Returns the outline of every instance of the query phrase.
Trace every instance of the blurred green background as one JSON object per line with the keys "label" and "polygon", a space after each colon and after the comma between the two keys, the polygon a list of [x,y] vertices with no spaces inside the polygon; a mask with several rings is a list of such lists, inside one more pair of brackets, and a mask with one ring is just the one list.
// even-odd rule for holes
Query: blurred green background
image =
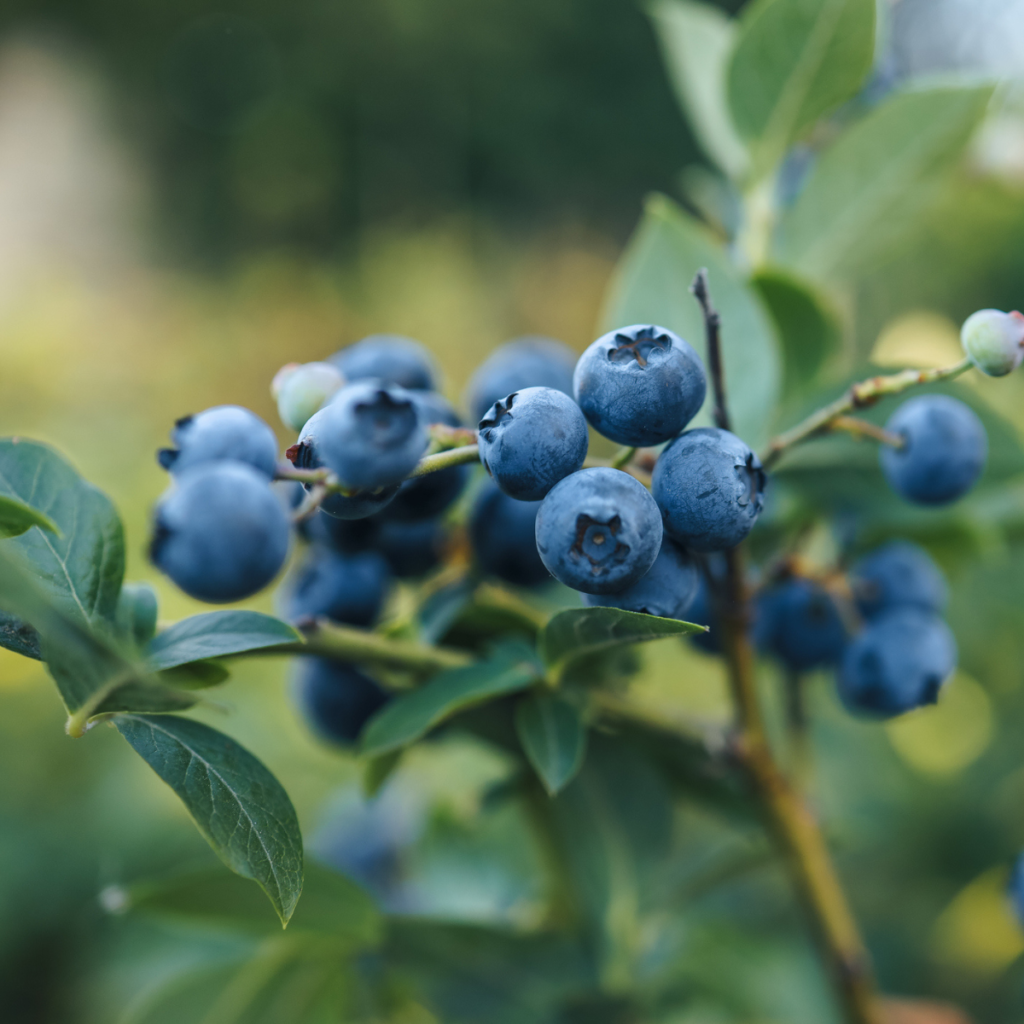
{"label": "blurred green background", "polygon": [[[133,4],[117,0],[7,0],[0,12],[0,432],[50,441],[121,507],[128,535],[129,578],[154,582],[167,620],[199,609],[153,574],[144,555],[149,510],[166,481],[153,456],[176,416],[226,402],[248,405],[281,430],[267,388],[281,363],[317,359],[374,330],[407,333],[429,344],[446,370],[445,390],[457,400],[471,370],[491,348],[517,333],[548,333],[581,350],[594,338],[607,281],[650,190],[685,201],[701,157],[676,104],[643,8],[629,0],[310,0],[215,6],[201,0]],[[837,709],[825,679],[813,690],[822,776],[816,789],[887,991],[954,998],[993,1024],[1022,1017],[1024,940],[1001,898],[1006,866],[1024,840],[1024,546],[965,524],[963,545],[940,553],[953,580],[952,621],[965,666],[938,711],[883,727],[852,722]],[[233,954],[232,942],[104,912],[100,893],[209,854],[174,797],[106,727],[77,742],[64,737],[61,704],[39,665],[0,650],[0,1019],[14,1023],[108,1024],[165,976]],[[848,352],[893,365],[948,362],[960,320],[979,306],[1017,307],[1024,298],[1024,124],[1011,105],[987,128],[935,217],[841,293]],[[528,918],[535,893],[520,826],[479,813],[483,790],[503,769],[481,747],[455,743],[419,753],[400,775],[430,821],[418,870],[435,885],[438,913],[458,919]],[[727,988],[741,972],[774,1022],[814,1021],[818,981],[775,866],[759,882],[693,900],[698,942],[689,970]],[[353,762],[313,741],[287,705],[282,662],[243,663],[204,714],[258,753],[294,797],[306,835],[314,835],[359,777]],[[899,2],[881,72],[893,75],[987,66],[993,34],[1024,59],[1024,6],[1010,2],[979,4],[965,40],[963,4]],[[712,718],[724,714],[719,666],[672,643],[644,651],[649,699]],[[497,852],[476,901],[463,864],[438,862],[429,838],[447,830]],[[686,807],[675,818],[701,855],[751,843]],[[1024,429],[1024,378],[986,383],[985,396]]]}

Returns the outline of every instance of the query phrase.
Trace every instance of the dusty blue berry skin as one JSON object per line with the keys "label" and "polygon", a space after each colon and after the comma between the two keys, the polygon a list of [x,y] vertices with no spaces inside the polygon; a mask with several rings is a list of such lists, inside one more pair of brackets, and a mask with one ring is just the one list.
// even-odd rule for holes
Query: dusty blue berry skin
{"label": "dusty blue berry skin", "polygon": [[801,672],[836,664],[841,660],[848,641],[847,632],[834,600],[822,587],[811,581],[793,578],[763,591],[758,597],[754,630],[754,640],[758,647],[774,655],[785,666],[794,671]]}
{"label": "dusty blue berry skin", "polygon": [[483,572],[517,586],[535,586],[550,580],[550,575],[538,553],[535,532],[537,515],[541,502],[525,502],[508,497],[489,479],[481,488],[474,501],[469,524],[470,540],[476,561]]}
{"label": "dusty blue berry skin", "polygon": [[438,376],[435,362],[427,349],[415,340],[403,336],[375,333],[337,352],[329,361],[338,368],[349,382],[360,380],[375,379],[410,389],[432,390],[436,385]]}
{"label": "dusty blue berry skin", "polygon": [[298,524],[299,533],[309,543],[323,546],[344,554],[359,553],[370,548],[378,527],[378,520],[374,517],[353,520],[337,518],[321,511],[313,514]]}
{"label": "dusty blue berry skin", "polygon": [[890,445],[880,445],[880,459],[883,472],[893,490],[909,502],[926,505],[943,505],[962,497],[979,479],[987,458],[987,435],[981,422],[972,410],[962,402],[945,395],[926,395],[911,399],[900,406],[886,425],[886,430],[904,439],[904,447],[897,449]]}
{"label": "dusty blue berry skin", "polygon": [[289,549],[290,522],[280,499],[265,476],[242,462],[222,462],[202,464],[177,475],[175,484],[162,496],[155,510],[150,555],[152,562],[190,596],[212,603],[233,602],[252,596],[270,583],[282,567]]}
{"label": "dusty blue berry skin", "polygon": [[420,577],[427,574],[440,564],[449,538],[448,530],[439,519],[410,522],[398,521],[380,521],[372,541],[375,550],[381,553],[395,577],[404,579]]}
{"label": "dusty blue berry skin", "polygon": [[656,464],[652,478],[652,493],[662,513],[666,533],[692,551],[709,552],[728,550],[742,541],[751,530],[763,508],[766,478],[757,457],[744,442],[729,432],[716,428],[698,428],[682,434],[663,451]]}
{"label": "dusty blue berry skin", "polygon": [[574,373],[574,396],[590,424],[601,434],[623,445],[652,446],[669,440],[681,432],[702,407],[706,393],[706,378],[702,362],[692,347],[671,331],[654,325],[635,325],[610,332],[597,340],[580,357]]}
{"label": "dusty blue berry skin", "polygon": [[536,542],[541,559],[555,578],[573,589],[590,594],[613,594],[629,588],[650,570],[661,548],[663,529],[657,506],[649,493],[635,478],[621,471],[604,467],[581,470],[560,481],[541,503],[536,522]]}
{"label": "dusty blue berry skin", "polygon": [[[434,518],[451,506],[462,492],[471,475],[471,466],[459,465],[404,481],[400,486],[397,496],[388,505],[383,518],[409,522]],[[422,423],[426,425],[439,424],[454,427],[462,426],[459,416],[449,402],[436,392],[412,391],[411,394],[420,412]]]}
{"label": "dusty blue berry skin", "polygon": [[158,461],[163,468],[176,475],[194,466],[209,462],[232,460],[248,464],[269,478],[273,478],[276,471],[278,448],[275,433],[261,418],[247,409],[237,406],[226,405],[211,408],[197,414],[179,419],[171,433],[171,441],[177,447],[162,449],[158,452]]}
{"label": "dusty blue berry skin", "polygon": [[330,660],[307,657],[300,660],[295,683],[295,695],[300,711],[312,730],[326,741],[343,746],[350,746],[355,743],[368,720],[388,702],[389,696],[375,681],[350,664]]}
{"label": "dusty blue berry skin", "polygon": [[367,627],[375,623],[382,609],[391,580],[387,563],[381,555],[373,552],[346,555],[320,547],[313,547],[289,584],[285,603],[287,618],[293,621],[324,617],[339,623]]}
{"label": "dusty blue berry skin", "polygon": [[904,541],[892,541],[865,557],[851,569],[850,582],[859,609],[866,619],[872,619],[890,608],[901,606],[913,606],[928,611],[940,613],[945,609],[948,598],[948,588],[943,574],[925,550],[914,544]]}
{"label": "dusty blue berry skin", "polygon": [[571,398],[559,391],[543,387],[532,387],[511,394],[496,403],[479,424],[479,445],[481,462],[501,489],[511,497],[525,501],[541,500],[560,480],[580,469],[587,454],[589,440],[586,421],[579,408]]}
{"label": "dusty blue berry skin", "polygon": [[912,607],[898,607],[885,612],[872,622],[851,642],[844,656],[838,682],[839,695],[850,710],[885,718],[936,702],[941,687],[955,669],[957,662],[957,647],[950,630],[938,615]]}
{"label": "dusty blue berry skin", "polygon": [[470,381],[466,395],[466,406],[474,423],[484,417],[496,402],[517,391],[532,387],[547,387],[573,397],[573,374],[577,356],[569,347],[555,340],[538,336],[526,336],[511,341],[499,347],[478,367]]}
{"label": "dusty blue berry skin", "polygon": [[671,619],[684,619],[696,596],[700,583],[700,571],[691,556],[669,539],[664,538],[660,551],[650,570],[633,585],[620,593],[601,595],[583,594],[584,603],[591,606],[609,606]]}

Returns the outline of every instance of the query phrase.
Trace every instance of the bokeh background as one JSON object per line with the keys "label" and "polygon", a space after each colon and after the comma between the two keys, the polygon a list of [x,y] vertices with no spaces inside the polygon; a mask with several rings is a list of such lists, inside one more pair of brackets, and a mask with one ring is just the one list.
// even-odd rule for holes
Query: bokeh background
{"label": "bokeh background", "polygon": [[[0,432],[50,441],[121,507],[128,535],[129,577],[155,583],[166,620],[198,609],[154,574],[144,558],[149,510],[166,482],[153,457],[176,416],[226,402],[248,405],[281,430],[267,388],[282,362],[318,359],[372,331],[404,332],[430,345],[444,367],[446,392],[457,401],[471,369],[492,347],[519,333],[548,333],[581,350],[595,337],[609,275],[652,189],[689,203],[702,159],[674,99],[648,18],[635,0],[253,0],[243,5],[193,0],[6,0],[0,11]],[[965,523],[965,544],[944,559],[954,582],[953,622],[967,666],[936,713],[883,728],[852,723],[837,710],[823,679],[814,696],[824,773],[818,789],[885,985],[901,994],[939,994],[972,1007],[979,1021],[1022,1020],[1024,939],[1001,897],[1006,867],[1024,839],[1024,551]],[[64,712],[40,665],[0,650],[0,1019],[13,1023],[110,1024],[174,971],[232,954],[230,941],[110,914],[118,886],[209,854],[175,799],[109,728],[74,742],[63,735]],[[935,216],[843,294],[848,352],[893,365],[946,363],[957,350],[957,324],[976,307],[1024,305],[1024,103],[1012,87]],[[479,814],[483,789],[504,770],[486,750],[458,742],[417,754],[394,798],[403,839],[420,843],[416,870],[438,913],[462,920],[527,919],[538,896],[518,823]],[[326,849],[359,814],[354,763],[312,739],[287,705],[284,663],[244,663],[205,714],[259,754],[294,797],[306,834]],[[1017,0],[881,0],[888,27],[876,82],[951,72],[1024,76],[1024,3]],[[760,985],[768,1020],[820,1024],[817,972],[807,949],[756,942],[789,916],[783,880],[773,877],[760,890],[735,889],[694,911],[712,922],[701,968]],[[671,684],[693,713],[722,713],[722,683],[714,663],[674,646],[652,645],[642,685]],[[989,381],[985,395],[1019,428],[1024,427],[1024,385]],[[709,850],[745,843],[688,809],[679,820]]]}

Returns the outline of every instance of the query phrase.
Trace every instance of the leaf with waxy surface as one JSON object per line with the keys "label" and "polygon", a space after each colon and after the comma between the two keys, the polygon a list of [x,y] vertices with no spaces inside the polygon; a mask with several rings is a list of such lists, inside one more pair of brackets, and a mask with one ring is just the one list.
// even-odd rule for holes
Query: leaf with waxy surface
{"label": "leaf with waxy surface", "polygon": [[471,706],[527,688],[541,676],[541,670],[533,660],[517,651],[509,651],[465,667],[439,673],[423,686],[393,699],[372,718],[363,731],[361,747],[364,754],[376,757],[414,742],[440,723]]}
{"label": "leaf with waxy surface", "polygon": [[291,918],[303,886],[303,846],[297,818],[289,797],[277,780],[259,760],[229,737],[198,722],[176,716],[128,715],[117,716],[114,724],[133,748],[180,797],[202,834],[228,867],[238,874],[256,881],[267,895],[284,925]]}
{"label": "leaf with waxy surface", "polygon": [[749,162],[747,150],[733,123],[726,95],[726,71],[736,32],[736,23],[717,7],[687,0],[657,0],[649,9],[672,85],[690,125],[707,155],[732,179],[743,177]]}
{"label": "leaf with waxy surface", "polygon": [[35,526],[54,534],[59,534],[57,527],[49,517],[27,504],[9,496],[0,494],[0,539],[19,536]]}
{"label": "leaf with waxy surface", "polygon": [[797,201],[782,220],[777,237],[776,256],[813,280],[837,279],[866,267],[906,237],[923,222],[946,179],[946,172],[963,154],[991,99],[991,86],[917,88],[893,95],[843,134],[821,157],[811,172]]}
{"label": "leaf with waxy surface", "polygon": [[553,617],[541,634],[538,649],[547,665],[557,665],[611,648],[674,636],[705,631],[705,627],[679,620],[663,618],[616,608],[596,606],[592,607],[566,610]]}
{"label": "leaf with waxy surface", "polygon": [[[782,367],[774,326],[758,298],[737,273],[723,248],[702,226],[666,197],[655,195],[648,200],[642,220],[617,268],[608,296],[603,321],[607,330],[635,323],[654,323],[676,331],[706,359],[704,322],[699,305],[688,290],[698,269],[707,268],[712,299],[722,318],[722,355],[735,432],[756,449],[768,438],[781,385]],[[713,396],[709,386],[707,402],[690,426],[710,425]]]}
{"label": "leaf with waxy surface", "polygon": [[148,660],[154,669],[165,670],[197,661],[246,653],[301,642],[301,635],[293,627],[275,617],[252,611],[239,610],[210,612],[196,615],[176,623],[153,638],[146,650]]}
{"label": "leaf with waxy surface", "polygon": [[554,795],[574,777],[582,766],[586,747],[586,729],[577,708],[553,694],[538,692],[526,696],[517,703],[515,721],[518,736],[526,754],[549,794]]}
{"label": "leaf with waxy surface", "polygon": [[790,144],[822,117],[856,94],[870,73],[875,51],[875,0],[757,0],[745,9],[727,73],[729,106],[740,135],[751,140],[756,171],[768,172],[779,162]]}
{"label": "leaf with waxy surface", "polygon": [[152,638],[156,632],[158,615],[158,599],[154,588],[148,583],[124,583],[120,593],[115,615],[115,624],[119,632],[140,647],[145,646]]}

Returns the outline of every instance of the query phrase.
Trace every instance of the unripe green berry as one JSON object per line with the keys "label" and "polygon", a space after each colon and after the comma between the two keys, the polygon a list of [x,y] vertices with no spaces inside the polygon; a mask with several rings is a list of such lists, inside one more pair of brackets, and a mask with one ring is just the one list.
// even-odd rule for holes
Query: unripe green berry
{"label": "unripe green berry", "polygon": [[1006,313],[993,309],[985,309],[974,313],[965,322],[961,331],[962,344],[965,352],[977,369],[989,376],[1003,376],[1017,368],[1024,359],[1024,316],[1019,312]]}
{"label": "unripe green berry", "polygon": [[270,391],[277,401],[280,418],[285,425],[296,431],[300,431],[313,414],[319,410],[344,384],[344,378],[338,369],[330,364],[321,362],[303,364],[287,364],[275,375]]}

